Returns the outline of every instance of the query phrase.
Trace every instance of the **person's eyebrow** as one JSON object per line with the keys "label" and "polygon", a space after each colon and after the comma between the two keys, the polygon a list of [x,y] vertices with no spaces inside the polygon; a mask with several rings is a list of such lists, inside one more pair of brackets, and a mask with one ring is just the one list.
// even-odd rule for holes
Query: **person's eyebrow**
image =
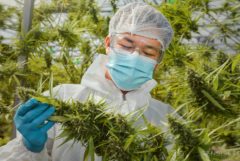
{"label": "person's eyebrow", "polygon": [[130,43],[134,43],[135,42],[131,39],[127,37],[124,37],[122,38]]}

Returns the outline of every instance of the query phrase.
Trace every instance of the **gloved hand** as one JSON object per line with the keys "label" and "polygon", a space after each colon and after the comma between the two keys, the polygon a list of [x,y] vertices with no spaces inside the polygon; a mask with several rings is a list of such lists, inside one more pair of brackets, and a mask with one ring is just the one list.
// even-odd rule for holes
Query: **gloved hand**
{"label": "gloved hand", "polygon": [[45,121],[54,113],[55,109],[56,108],[52,107],[45,103],[42,103],[32,98],[25,103],[20,106],[16,113],[14,117],[14,120],[17,130],[22,134],[23,138],[23,142],[26,148],[31,151],[37,153],[42,151],[47,140],[48,136],[47,137],[47,132],[54,124],[54,122],[50,121]]}

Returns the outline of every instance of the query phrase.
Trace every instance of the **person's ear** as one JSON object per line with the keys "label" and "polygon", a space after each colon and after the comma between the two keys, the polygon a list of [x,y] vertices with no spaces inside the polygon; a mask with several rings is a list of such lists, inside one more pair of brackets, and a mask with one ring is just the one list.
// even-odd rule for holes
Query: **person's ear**
{"label": "person's ear", "polygon": [[105,49],[107,55],[108,54],[110,49],[110,36],[108,36],[110,35],[106,36],[104,41],[105,45]]}

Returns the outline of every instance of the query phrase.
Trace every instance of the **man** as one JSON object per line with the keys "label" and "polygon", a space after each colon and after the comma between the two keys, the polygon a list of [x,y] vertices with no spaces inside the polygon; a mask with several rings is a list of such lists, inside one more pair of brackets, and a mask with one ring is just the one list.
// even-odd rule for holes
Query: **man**
{"label": "man", "polygon": [[[152,98],[149,92],[156,85],[156,81],[152,79],[152,75],[158,64],[162,59],[163,55],[171,40],[173,33],[171,26],[163,15],[158,11],[152,7],[144,3],[130,3],[117,11],[110,21],[109,30],[109,34],[105,39],[106,55],[99,55],[94,61],[85,74],[82,79],[81,84],[63,84],[55,87],[53,91],[55,98],[65,101],[71,99],[82,102],[86,101],[89,95],[92,95],[95,101],[104,99],[108,105],[108,111],[125,115],[146,106],[144,113],[149,122],[163,127],[162,122],[166,122],[166,115],[173,111],[169,106]],[[17,138],[11,141],[6,145],[0,148],[0,161],[7,161],[13,160],[24,161],[46,161],[50,160],[55,161],[82,161],[85,149],[80,143],[74,143],[71,140],[61,146],[63,139],[53,139],[60,134],[61,125],[46,120],[54,113],[54,107],[51,107],[47,104],[41,103],[34,99],[31,99],[19,107],[14,119],[18,132]],[[96,161],[101,160],[101,156],[96,156]],[[44,94],[49,95],[46,91]]]}

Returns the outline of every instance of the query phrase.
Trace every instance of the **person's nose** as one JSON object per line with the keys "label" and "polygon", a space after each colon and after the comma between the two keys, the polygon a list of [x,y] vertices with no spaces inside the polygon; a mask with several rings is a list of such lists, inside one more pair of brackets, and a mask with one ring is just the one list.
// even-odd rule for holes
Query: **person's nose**
{"label": "person's nose", "polygon": [[141,55],[141,49],[137,47],[136,47],[133,52],[132,54],[136,54]]}

